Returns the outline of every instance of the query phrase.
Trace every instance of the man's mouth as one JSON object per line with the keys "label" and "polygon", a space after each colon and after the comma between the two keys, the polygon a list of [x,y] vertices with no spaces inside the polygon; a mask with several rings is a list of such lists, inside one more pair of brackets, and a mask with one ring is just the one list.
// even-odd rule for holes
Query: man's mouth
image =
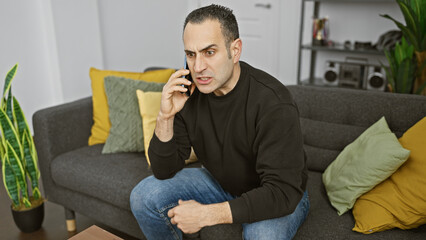
{"label": "man's mouth", "polygon": [[204,85],[209,84],[211,82],[213,78],[209,77],[197,77],[196,79],[199,84]]}

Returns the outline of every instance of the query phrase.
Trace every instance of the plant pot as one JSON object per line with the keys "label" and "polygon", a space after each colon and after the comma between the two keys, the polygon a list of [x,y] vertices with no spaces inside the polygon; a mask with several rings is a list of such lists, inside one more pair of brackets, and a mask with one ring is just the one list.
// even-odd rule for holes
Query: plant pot
{"label": "plant pot", "polygon": [[[414,92],[416,92],[419,87],[426,81],[426,67],[424,67],[423,70],[417,78],[414,85]],[[416,54],[418,66],[420,68],[422,64],[426,59],[426,51],[422,51],[424,52],[416,52]],[[426,88],[424,88],[424,89],[421,93],[421,95],[425,95],[426,97]]]}
{"label": "plant pot", "polygon": [[15,210],[11,207],[13,218],[16,225],[22,232],[29,233],[33,232],[41,228],[42,223],[44,218],[44,203],[41,203],[40,205],[31,209],[26,210],[18,211]]}

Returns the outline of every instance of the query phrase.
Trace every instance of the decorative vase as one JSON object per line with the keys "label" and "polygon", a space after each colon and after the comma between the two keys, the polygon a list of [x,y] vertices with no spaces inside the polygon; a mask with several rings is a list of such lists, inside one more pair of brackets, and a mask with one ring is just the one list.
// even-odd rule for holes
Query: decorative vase
{"label": "decorative vase", "polygon": [[30,209],[26,210],[17,211],[15,210],[11,207],[13,218],[16,225],[22,232],[29,233],[33,232],[41,228],[42,223],[44,218],[44,203],[41,203],[40,205]]}
{"label": "decorative vase", "polygon": [[[414,86],[414,93],[425,81],[426,83],[426,67],[424,67],[422,71],[416,79]],[[415,52],[417,58],[418,68],[420,68],[422,64],[426,59],[426,51],[422,51],[424,52]],[[419,94],[426,96],[426,88],[424,88],[422,92]]]}

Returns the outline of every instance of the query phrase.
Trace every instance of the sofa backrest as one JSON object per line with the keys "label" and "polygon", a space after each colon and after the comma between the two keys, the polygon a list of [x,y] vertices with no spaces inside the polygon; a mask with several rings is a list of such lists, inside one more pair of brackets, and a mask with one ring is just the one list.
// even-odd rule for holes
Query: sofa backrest
{"label": "sofa backrest", "polygon": [[384,116],[391,130],[398,138],[408,129],[418,121],[426,116],[426,97],[415,95],[388,93],[372,91],[347,89],[304,86],[288,86],[299,109],[302,131],[304,139],[304,145],[308,160],[308,169],[323,172],[345,147],[353,141],[364,131],[370,126]]}

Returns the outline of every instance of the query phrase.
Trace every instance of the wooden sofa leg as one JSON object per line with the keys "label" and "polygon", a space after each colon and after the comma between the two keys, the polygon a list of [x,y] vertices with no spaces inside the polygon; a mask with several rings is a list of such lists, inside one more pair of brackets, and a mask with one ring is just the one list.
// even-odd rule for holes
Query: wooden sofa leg
{"label": "wooden sofa leg", "polygon": [[68,232],[72,232],[76,231],[76,225],[75,216],[75,212],[67,208],[64,208],[65,210],[66,223],[67,229]]}

